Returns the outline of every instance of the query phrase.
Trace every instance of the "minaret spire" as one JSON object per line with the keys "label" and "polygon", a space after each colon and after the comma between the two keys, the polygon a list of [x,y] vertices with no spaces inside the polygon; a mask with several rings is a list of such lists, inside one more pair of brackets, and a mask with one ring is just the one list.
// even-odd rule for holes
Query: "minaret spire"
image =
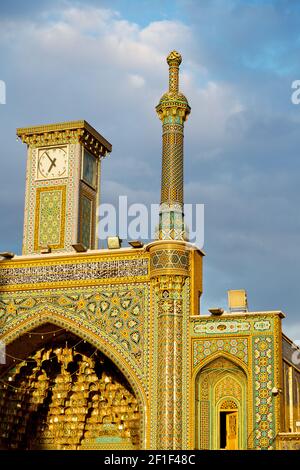
{"label": "minaret spire", "polygon": [[169,66],[169,92],[178,94],[179,90],[179,67],[182,61],[182,57],[181,56],[177,51],[172,51],[167,58],[167,62]]}
{"label": "minaret spire", "polygon": [[162,166],[161,189],[161,198],[158,239],[171,240],[187,240],[184,222],[183,206],[184,202],[183,193],[183,151],[184,123],[191,109],[185,96],[179,90],[179,67],[182,61],[181,55],[176,51],[172,51],[167,58],[167,62],[169,66],[169,91],[162,96],[159,103],[156,108],[158,115],[162,122]]}

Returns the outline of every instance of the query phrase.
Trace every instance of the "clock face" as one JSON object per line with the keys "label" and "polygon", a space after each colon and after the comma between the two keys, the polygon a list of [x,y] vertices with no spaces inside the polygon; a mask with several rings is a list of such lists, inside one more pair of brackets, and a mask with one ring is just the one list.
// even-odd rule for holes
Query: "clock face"
{"label": "clock face", "polygon": [[96,187],[97,179],[97,161],[95,157],[85,150],[84,152],[83,167],[83,180],[88,184],[94,188]]}
{"label": "clock face", "polygon": [[55,148],[41,149],[39,153],[38,166],[38,178],[52,179],[57,178],[62,178],[67,176],[67,168],[68,164],[67,159],[67,151],[66,147],[59,147]]}

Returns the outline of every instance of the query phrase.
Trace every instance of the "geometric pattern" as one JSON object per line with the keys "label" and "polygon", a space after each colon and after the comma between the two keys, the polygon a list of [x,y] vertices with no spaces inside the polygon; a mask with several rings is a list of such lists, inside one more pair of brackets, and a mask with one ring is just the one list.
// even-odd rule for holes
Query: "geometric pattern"
{"label": "geometric pattern", "polygon": [[26,295],[21,293],[5,294],[0,297],[0,328],[3,333],[10,330],[22,321],[32,316],[38,315],[43,309],[48,309],[50,305],[52,310],[77,319],[81,324],[90,328],[94,324],[102,334],[128,356],[141,368],[146,367],[147,362],[147,322],[144,317],[148,312],[147,290],[144,285],[103,286],[99,292],[96,288],[76,289],[52,290],[49,294],[31,292]]}
{"label": "geometric pattern", "polygon": [[[239,318],[229,318],[229,314],[220,319],[214,318],[196,320],[191,323],[190,330],[192,335],[193,367],[198,367],[211,356],[220,355],[225,357],[229,354],[243,362],[247,367],[249,376],[247,385],[249,395],[247,404],[250,419],[248,423],[247,446],[253,448],[266,449],[275,448],[275,400],[271,392],[276,380],[275,376],[278,366],[278,358],[275,353],[274,343],[276,335],[276,328],[275,317],[261,313],[261,315],[250,313]],[[209,398],[201,398],[205,401]]]}
{"label": "geometric pattern", "polygon": [[[55,244],[60,246],[54,249],[58,251],[72,251],[72,244],[79,241],[77,232],[80,228],[79,206],[82,159],[83,150],[87,149],[98,161],[99,171],[102,157],[111,151],[111,145],[85,121],[72,121],[74,122],[52,124],[50,125],[19,129],[17,131],[23,142],[28,144],[28,159],[24,219],[23,254],[31,254],[38,251],[39,241],[39,221],[35,219],[40,211],[35,205],[39,204],[37,192],[40,189],[49,189],[50,186],[54,187],[64,185],[66,186],[65,203],[65,216],[60,219],[64,226],[60,228],[65,237],[63,247],[61,241]],[[49,147],[56,147],[64,145],[68,161],[68,174],[64,174],[62,178],[58,177],[50,180],[46,177],[42,179],[37,178],[38,172],[39,150]],[[89,188],[93,195],[93,224],[95,221],[96,197],[96,189]],[[43,240],[49,237],[49,233],[45,233]]]}
{"label": "geometric pattern", "polygon": [[227,338],[223,339],[219,338],[215,338],[212,340],[208,339],[204,340],[195,340],[193,343],[193,366],[196,366],[209,356],[217,352],[222,351],[229,353],[243,361],[246,365],[248,362],[248,338]]}
{"label": "geometric pattern", "polygon": [[163,126],[163,147],[162,170],[161,201],[161,203],[174,204],[183,204],[183,125],[176,125],[176,132],[174,132],[173,127],[168,124]]}
{"label": "geometric pattern", "polygon": [[231,320],[227,318],[226,319],[218,320],[215,318],[210,318],[209,320],[205,320],[197,321],[193,322],[193,333],[210,334],[220,334],[229,333],[229,334],[242,332],[247,332],[248,334],[251,332],[272,331],[272,322],[268,320],[253,321],[249,321],[250,318],[246,319],[241,319]]}
{"label": "geometric pattern", "polygon": [[181,449],[182,443],[182,358],[181,347],[182,318],[181,314],[182,304],[181,300],[170,301],[174,304],[172,310],[177,314],[163,314],[162,306],[158,308],[160,313],[159,324],[159,333],[158,337],[159,343],[158,368],[159,377],[158,388],[159,399],[158,408],[158,448],[163,449]]}
{"label": "geometric pattern", "polygon": [[184,216],[181,204],[172,204],[162,203],[160,206],[159,223],[158,230],[155,235],[157,239],[161,239],[166,240],[170,239],[179,240],[187,240],[186,229],[184,222]]}
{"label": "geometric pattern", "polygon": [[184,283],[184,276],[170,276],[167,283],[167,289],[164,289],[164,285],[160,285],[158,280],[158,317],[158,375],[159,379],[158,384],[158,394],[159,398],[157,418],[158,422],[158,448],[163,449],[182,449],[182,287]]}
{"label": "geometric pattern", "polygon": [[[218,383],[216,387],[215,395],[216,401],[217,402],[222,398],[227,396],[231,396],[236,398],[240,401],[242,397],[242,390],[240,384],[231,376],[225,376],[225,378],[219,382]],[[220,407],[224,409],[224,406]],[[232,406],[233,409],[236,406]]]}
{"label": "geometric pattern", "polygon": [[65,231],[66,191],[66,186],[59,186],[55,187],[37,188],[36,195],[35,233],[34,251],[37,251],[46,246],[49,245],[54,249],[58,249],[64,246]]}
{"label": "geometric pattern", "polygon": [[174,269],[179,268],[187,270],[189,266],[189,250],[184,251],[174,250],[169,249],[169,250],[163,249],[165,250],[159,250],[155,251],[155,252],[151,258],[151,270],[160,269],[164,269],[169,268]]}
{"label": "geometric pattern", "polygon": [[242,331],[250,331],[250,322],[235,320],[237,321],[223,321],[221,320],[219,321],[215,319],[214,321],[204,322],[200,322],[194,323],[194,333],[205,333],[210,334],[215,333],[213,334],[219,333],[217,334],[223,333],[221,334],[228,333],[234,333]]}
{"label": "geometric pattern", "polygon": [[81,144],[68,143],[67,148],[69,172],[69,177],[50,180],[36,180],[38,161],[38,148],[32,147],[28,148],[28,160],[30,164],[27,169],[26,196],[25,200],[24,219],[23,254],[30,254],[39,251],[35,248],[39,245],[39,217],[40,211],[37,206],[39,203],[39,197],[37,193],[41,190],[61,189],[65,185],[65,192],[62,203],[65,207],[65,215],[62,220],[60,244],[62,240],[62,234],[64,237],[64,246],[71,246],[73,233],[72,229],[78,217],[78,205],[74,201],[74,192],[76,192],[75,183],[75,176],[79,169],[76,163],[79,158],[78,152]]}
{"label": "geometric pattern", "polygon": [[198,444],[200,449],[214,449],[219,448],[219,438],[216,431],[218,426],[219,415],[220,409],[227,407],[230,409],[239,409],[239,418],[241,435],[239,440],[243,443],[243,447],[245,446],[246,436],[246,425],[247,421],[245,413],[247,408],[243,405],[245,400],[246,386],[246,377],[243,371],[227,358],[219,357],[206,364],[197,376],[196,381],[196,391],[198,388],[198,396],[196,397],[197,411],[199,413]]}
{"label": "geometric pattern", "polygon": [[[188,345],[188,321],[190,313],[190,287],[189,278],[179,280],[180,276],[170,276],[166,282],[166,290],[163,280],[164,276],[160,276],[153,284],[152,295],[152,328],[153,335],[152,344],[153,355],[150,359],[152,365],[150,373],[151,399],[151,414],[149,427],[151,432],[150,437],[154,448],[167,448],[166,438],[169,433],[169,427],[175,431],[170,438],[169,444],[174,448],[186,449],[190,447],[191,418],[190,413],[191,402],[189,394],[193,387],[186,387],[185,384],[191,384],[190,349]],[[158,423],[158,417],[162,419]]]}
{"label": "geometric pattern", "polygon": [[211,448],[210,447],[210,429],[209,425],[210,421],[210,402],[207,400],[200,400],[199,405],[200,419],[199,419],[200,439],[199,449],[202,450]]}
{"label": "geometric pattern", "polygon": [[[159,230],[156,237],[165,240],[185,240],[186,237],[183,220],[183,156],[184,122],[191,111],[186,98],[183,94],[179,92],[179,66],[182,60],[179,52],[173,51],[168,57],[167,61],[169,66],[169,91],[162,96],[156,108],[157,113],[162,123],[162,165],[161,188],[161,202],[159,224]],[[179,213],[171,208],[175,205],[179,206]]]}
{"label": "geometric pattern", "polygon": [[238,408],[236,404],[233,400],[226,400],[221,404],[220,409],[225,410],[231,410],[236,409]]}
{"label": "geometric pattern", "polygon": [[275,436],[274,429],[274,410],[273,397],[271,391],[273,387],[274,379],[273,352],[273,338],[269,336],[253,338],[254,363],[253,366],[253,372],[255,381],[254,388],[254,405],[253,428],[255,429],[254,438],[254,448],[257,447],[265,450],[273,448],[273,441]]}

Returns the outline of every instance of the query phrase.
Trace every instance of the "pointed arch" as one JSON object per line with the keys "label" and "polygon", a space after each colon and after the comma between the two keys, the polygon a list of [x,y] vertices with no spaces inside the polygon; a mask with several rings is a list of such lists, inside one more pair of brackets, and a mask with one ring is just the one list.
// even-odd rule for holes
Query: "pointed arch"
{"label": "pointed arch", "polygon": [[105,355],[114,363],[130,384],[138,402],[141,415],[141,448],[147,448],[148,445],[146,428],[147,430],[148,403],[146,393],[143,384],[132,367],[119,351],[110,343],[108,343],[107,339],[99,333],[94,332],[70,317],[64,316],[60,313],[53,310],[44,309],[34,316],[31,316],[25,319],[6,332],[1,337],[1,341],[7,346],[22,336],[28,333],[34,329],[47,323],[50,323],[67,330],[76,335],[81,339],[85,340]]}
{"label": "pointed arch", "polygon": [[216,449],[220,448],[220,421],[222,408],[222,403],[229,401],[235,402],[238,413],[238,425],[239,429],[238,440],[238,444],[239,448],[246,448],[247,424],[247,409],[246,405],[247,401],[247,370],[244,363],[232,355],[223,351],[218,351],[217,353],[210,356],[202,362],[194,373],[195,387],[195,402],[196,436],[196,448],[205,449]]}
{"label": "pointed arch", "polygon": [[248,376],[248,369],[245,363],[237,357],[232,354],[228,353],[224,351],[217,351],[217,352],[210,355],[207,358],[200,362],[193,372],[193,379],[196,380],[197,376],[202,369],[215,360],[222,357],[227,359],[238,367],[242,369],[246,376],[247,378]]}

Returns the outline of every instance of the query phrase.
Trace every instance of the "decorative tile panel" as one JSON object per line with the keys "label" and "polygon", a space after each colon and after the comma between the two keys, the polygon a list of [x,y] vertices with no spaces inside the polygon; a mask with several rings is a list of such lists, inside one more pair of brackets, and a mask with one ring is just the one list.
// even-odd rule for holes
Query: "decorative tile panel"
{"label": "decorative tile panel", "polygon": [[17,329],[22,322],[31,318],[37,318],[40,313],[44,311],[52,312],[64,318],[74,320],[77,324],[80,332],[80,325],[105,338],[107,344],[115,347],[133,366],[139,376],[148,375],[148,357],[147,353],[148,341],[149,292],[147,284],[123,284],[118,286],[108,285],[102,286],[100,291],[94,288],[68,289],[26,293],[25,292],[5,294],[0,295],[0,333],[5,334]]}
{"label": "decorative tile panel", "polygon": [[269,449],[273,448],[273,443],[275,436],[274,429],[275,425],[274,406],[272,391],[274,380],[274,370],[273,359],[274,349],[272,336],[260,336],[252,338],[253,344],[254,361],[253,366],[254,394],[254,410],[253,419],[254,441],[254,447],[261,449]]}
{"label": "decorative tile panel", "polygon": [[10,286],[45,283],[67,281],[99,280],[103,279],[131,277],[148,275],[148,258],[141,258],[137,259],[123,259],[92,261],[79,263],[69,262],[49,262],[44,265],[39,265],[16,268],[0,268],[0,286]]}
{"label": "decorative tile panel", "polygon": [[160,250],[155,251],[155,252],[151,258],[151,268],[154,270],[166,268],[173,268],[171,269],[177,268],[188,269],[189,263],[189,250],[184,251],[178,250],[164,249]]}
{"label": "decorative tile panel", "polygon": [[78,165],[78,156],[75,149],[80,145],[71,143],[68,146],[69,173],[68,178],[55,179],[51,180],[36,180],[38,160],[38,148],[30,147],[28,151],[26,194],[24,214],[23,254],[31,254],[39,251],[39,238],[37,218],[39,199],[38,192],[59,189],[63,186],[65,187],[64,201],[65,207],[65,216],[62,221],[64,224],[64,248],[53,248],[59,250],[63,250],[66,246],[70,247],[72,243],[73,235],[72,231],[77,215],[76,203],[74,199],[74,194],[76,194],[76,188],[74,176]]}
{"label": "decorative tile panel", "polygon": [[36,192],[35,233],[34,249],[37,251],[46,246],[49,245],[54,249],[64,248],[65,232],[66,204],[66,186],[55,186],[57,187],[38,188]]}
{"label": "decorative tile panel", "polygon": [[223,333],[234,333],[244,331],[250,331],[250,323],[245,321],[246,322],[240,321],[228,321],[216,320],[213,322],[198,322],[194,324],[194,332],[197,333],[218,334]]}
{"label": "decorative tile panel", "polygon": [[248,338],[227,338],[223,339],[219,338],[215,338],[212,340],[209,339],[205,340],[194,340],[193,345],[193,366],[195,367],[208,357],[218,352],[223,351],[227,353],[231,354],[241,360],[246,364],[248,363]]}

